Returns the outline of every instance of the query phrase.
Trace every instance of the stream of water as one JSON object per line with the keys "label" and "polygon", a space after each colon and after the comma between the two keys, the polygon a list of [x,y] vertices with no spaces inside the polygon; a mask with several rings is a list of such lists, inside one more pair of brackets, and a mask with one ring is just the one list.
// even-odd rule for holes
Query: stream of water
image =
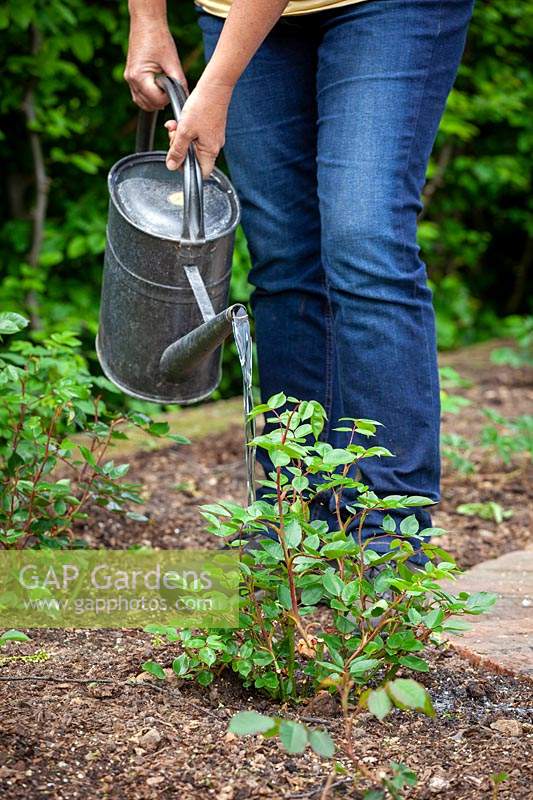
{"label": "stream of water", "polygon": [[232,317],[233,334],[237,350],[243,378],[243,407],[244,415],[245,457],[247,488],[247,496],[248,504],[252,504],[255,500],[255,452],[256,448],[249,445],[255,435],[255,420],[249,420],[248,415],[253,407],[252,378],[252,340],[248,315],[244,308]]}

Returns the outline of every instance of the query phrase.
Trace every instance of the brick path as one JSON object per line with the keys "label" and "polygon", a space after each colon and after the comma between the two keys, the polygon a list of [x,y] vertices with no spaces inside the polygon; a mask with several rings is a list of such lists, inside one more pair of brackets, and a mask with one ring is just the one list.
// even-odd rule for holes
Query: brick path
{"label": "brick path", "polygon": [[490,613],[475,617],[465,617],[472,625],[472,629],[461,636],[452,636],[448,639],[459,653],[474,663],[481,663],[497,671],[533,678],[533,549],[508,553],[496,559],[478,564],[449,587],[456,594],[462,591],[474,592],[481,591],[497,592],[499,599]]}

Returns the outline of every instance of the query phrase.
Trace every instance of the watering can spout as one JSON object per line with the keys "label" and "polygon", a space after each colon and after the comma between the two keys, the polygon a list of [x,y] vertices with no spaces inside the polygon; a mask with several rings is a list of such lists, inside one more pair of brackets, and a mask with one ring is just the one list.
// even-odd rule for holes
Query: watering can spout
{"label": "watering can spout", "polygon": [[234,317],[247,314],[245,307],[239,304],[235,304],[214,316],[170,345],[164,350],[159,363],[162,376],[169,381],[177,381],[198,368],[198,363],[208,356],[218,347],[222,344],[232,331]]}

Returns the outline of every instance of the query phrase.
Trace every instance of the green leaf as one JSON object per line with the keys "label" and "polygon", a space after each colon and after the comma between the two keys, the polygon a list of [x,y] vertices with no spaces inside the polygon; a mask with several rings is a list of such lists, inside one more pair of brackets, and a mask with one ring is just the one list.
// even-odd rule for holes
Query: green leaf
{"label": "green leaf", "polygon": [[382,529],[386,532],[392,534],[396,532],[396,523],[393,517],[388,514],[382,519]]}
{"label": "green leaf", "polygon": [[268,409],[271,410],[277,409],[285,404],[287,400],[286,396],[282,391],[270,397],[267,402]]}
{"label": "green leaf", "polygon": [[141,514],[137,512],[133,512],[129,511],[130,512],[126,512],[126,517],[134,521],[141,522],[147,522],[149,518],[145,515]]}
{"label": "green leaf", "polygon": [[343,674],[343,667],[330,662],[318,661],[317,665],[324,667],[327,671],[331,673],[331,672],[339,674]]}
{"label": "green leaf", "polygon": [[[256,678],[253,685],[257,688],[265,688],[273,692],[277,692],[279,688],[279,679],[275,672],[270,671]],[[273,730],[262,735],[270,735],[275,729],[275,727]]]}
{"label": "green leaf", "polygon": [[419,611],[414,608],[410,608],[407,615],[410,622],[414,624],[414,625],[418,625],[422,620],[422,616]]}
{"label": "green leaf", "polygon": [[87,462],[93,467],[97,466],[95,458],[93,454],[87,447],[80,445],[79,450],[82,455]]}
{"label": "green leaf", "polygon": [[308,736],[306,727],[300,723],[287,720],[283,720],[280,725],[279,735],[282,743],[287,751],[292,754],[296,754],[303,753],[308,743]]}
{"label": "green leaf", "polygon": [[373,447],[369,448],[365,451],[363,456],[364,458],[373,457],[393,457],[391,451],[384,447],[378,446]]}
{"label": "green leaf", "polygon": [[400,664],[410,669],[421,672],[429,672],[429,666],[427,662],[421,658],[413,655],[406,655],[399,659]]}
{"label": "green leaf", "polygon": [[273,464],[276,468],[285,466],[289,464],[291,460],[290,456],[285,452],[281,450],[275,450],[270,452],[270,456]]}
{"label": "green leaf", "polygon": [[351,538],[345,541],[335,541],[327,544],[321,549],[321,554],[324,558],[333,559],[341,558],[345,555],[357,552],[358,546],[354,540]]}
{"label": "green leaf", "polygon": [[0,315],[0,335],[5,335],[14,334],[24,329],[29,324],[29,320],[17,313],[13,312],[2,312]]}
{"label": "green leaf", "polygon": [[435,716],[435,712],[432,705],[430,697],[426,689],[420,684],[412,679],[405,679],[399,678],[386,684],[385,688],[394,705],[401,709],[410,709],[421,712],[431,717]]}
{"label": "green leaf", "polygon": [[175,659],[172,664],[172,668],[175,674],[179,677],[183,676],[188,672],[190,663],[190,659],[188,655],[184,653]]}
{"label": "green leaf", "polygon": [[207,686],[211,684],[214,678],[214,674],[209,671],[200,671],[196,677],[198,683],[203,686]]}
{"label": "green leaf", "polygon": [[360,590],[360,586],[359,581],[351,581],[350,583],[346,584],[342,591],[341,598],[347,605],[351,604],[359,594]]}
{"label": "green leaf", "polygon": [[400,530],[402,534],[408,536],[417,534],[419,530],[419,523],[415,515],[410,515],[402,520],[400,524]]}
{"label": "green leaf", "polygon": [[268,539],[261,539],[261,548],[272,558],[278,561],[284,561],[284,555],[282,547],[279,542]]}
{"label": "green leaf", "polygon": [[332,758],[335,752],[335,745],[332,738],[328,732],[320,729],[313,729],[308,731],[308,736],[309,744],[316,754],[324,758]]}
{"label": "green leaf", "polygon": [[168,434],[169,430],[169,426],[168,422],[154,422],[149,425],[148,430],[149,433],[155,436],[164,436]]}
{"label": "green leaf", "polygon": [[312,409],[311,411],[310,422],[314,436],[318,439],[324,427],[324,421],[326,417],[325,410],[317,401],[310,401],[308,406]]}
{"label": "green leaf", "polygon": [[11,629],[6,631],[0,635],[0,644],[6,642],[10,641],[21,642],[30,641],[30,637],[24,633],[15,629]]}
{"label": "green leaf", "polygon": [[303,544],[304,545],[304,549],[313,551],[317,551],[320,546],[320,539],[317,534],[313,534],[306,537]]}
{"label": "green leaf", "polygon": [[496,594],[482,591],[482,592],[473,593],[468,598],[465,605],[465,611],[471,614],[479,614],[487,612],[497,601],[498,597]]}
{"label": "green leaf", "polygon": [[430,505],[434,505],[435,501],[427,497],[423,496],[408,496],[403,501],[403,506],[410,507],[420,507]]}
{"label": "green leaf", "polygon": [[204,647],[199,650],[198,654],[200,659],[206,664],[210,667],[216,660],[216,654],[210,647]]}
{"label": "green leaf", "polygon": [[368,695],[366,702],[367,707],[370,713],[377,717],[380,721],[384,719],[393,707],[390,699],[385,689],[380,687],[379,689],[371,691]]}
{"label": "green leaf", "polygon": [[513,511],[504,509],[501,505],[493,501],[489,501],[478,503],[468,503],[459,505],[456,510],[459,514],[470,516],[477,516],[482,519],[496,522],[499,526],[503,520],[513,516]]}
{"label": "green leaf", "polygon": [[266,732],[273,728],[275,724],[275,720],[271,717],[259,713],[254,711],[242,711],[234,715],[230,721],[228,728],[230,732],[240,736],[249,735],[253,735]]}
{"label": "green leaf", "polygon": [[388,650],[397,650],[418,651],[423,649],[423,644],[417,640],[413,631],[411,629],[400,631],[390,635],[387,639],[386,644]]}
{"label": "green leaf", "polygon": [[502,772],[496,773],[491,774],[490,778],[492,782],[496,785],[505,782],[509,779],[509,774],[503,771]]}
{"label": "green leaf", "polygon": [[176,434],[170,434],[170,433],[166,435],[166,438],[178,444],[182,444],[186,445],[191,444],[191,440],[188,438],[182,435]]}
{"label": "green leaf", "polygon": [[296,476],[292,481],[292,485],[297,492],[301,492],[308,488],[309,484],[309,479],[305,476]]}
{"label": "green leaf", "polygon": [[285,584],[280,584],[278,587],[278,598],[281,605],[287,610],[291,610],[292,606],[291,595],[289,587]]}
{"label": "green leaf", "polygon": [[145,625],[143,629],[144,633],[154,633],[160,636],[165,636],[169,633],[176,633],[176,628],[174,628],[169,625],[161,625],[156,622],[152,622],[148,625]]}
{"label": "green leaf", "polygon": [[343,581],[333,572],[329,571],[323,575],[323,585],[326,590],[331,594],[335,596],[340,596],[343,590],[344,586]]}
{"label": "green leaf", "polygon": [[152,675],[161,680],[165,680],[166,676],[164,671],[162,667],[157,663],[153,661],[147,661],[142,664],[143,671],[147,672]]}
{"label": "green leaf", "polygon": [[323,588],[320,586],[311,586],[302,590],[301,597],[301,602],[305,605],[316,605],[323,596]]}
{"label": "green leaf", "polygon": [[423,621],[423,624],[428,628],[432,629],[439,627],[442,623],[444,619],[444,611],[438,608],[427,612],[422,618],[419,614],[420,619],[415,620],[415,624],[419,624],[420,621]]}
{"label": "green leaf", "polygon": [[441,626],[443,631],[452,632],[463,632],[467,631],[471,629],[471,625],[464,620],[455,618],[444,621]]}
{"label": "green leaf", "polygon": [[334,448],[324,453],[323,458],[324,462],[328,465],[337,466],[348,464],[353,462],[355,457],[350,451],[338,448]]}
{"label": "green leaf", "polygon": [[71,47],[74,54],[80,61],[87,62],[92,58],[94,51],[93,41],[89,33],[85,33],[79,29],[71,36],[70,41]]}
{"label": "green leaf", "polygon": [[302,530],[300,525],[297,520],[292,520],[286,525],[285,530],[285,537],[286,543],[289,548],[296,548],[299,546],[302,539]]}
{"label": "green leaf", "polygon": [[69,242],[67,248],[67,254],[68,258],[73,259],[79,258],[79,257],[84,255],[88,252],[87,239],[85,236],[77,235],[72,238]]}
{"label": "green leaf", "polygon": [[380,664],[380,660],[371,658],[367,658],[364,656],[360,656],[352,661],[349,668],[350,674],[358,676],[363,674],[371,670],[376,668]]}

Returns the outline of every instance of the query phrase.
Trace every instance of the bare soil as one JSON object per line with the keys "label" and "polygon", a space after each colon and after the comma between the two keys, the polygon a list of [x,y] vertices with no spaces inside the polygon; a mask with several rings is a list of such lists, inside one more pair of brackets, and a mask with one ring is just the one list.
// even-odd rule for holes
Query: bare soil
{"label": "bare soil", "polygon": [[[0,655],[0,694],[3,712],[0,739],[0,789],[2,798],[100,798],[136,800],[156,798],[242,800],[258,798],[319,798],[330,768],[311,753],[290,757],[275,741],[252,737],[237,739],[226,731],[232,713],[247,708],[294,717],[329,729],[340,742],[342,738],[339,707],[328,697],[318,697],[297,708],[281,709],[257,693],[246,692],[233,676],[222,676],[208,689],[171,678],[164,683],[140,673],[140,664],[151,657],[168,668],[176,654],[175,645],[160,646],[150,635],[135,631],[79,631],[32,630],[30,643],[6,645]],[[406,798],[449,800],[529,800],[533,783],[531,740],[533,733],[532,684],[509,676],[494,674],[467,663],[451,650],[431,653],[431,671],[420,678],[427,685],[439,715],[434,719],[396,712],[381,724],[369,715],[362,715],[355,730],[356,743],[367,766],[380,771],[392,760],[405,762],[418,773],[418,784]],[[184,447],[135,454],[131,459],[133,479],[143,483],[148,525],[106,516],[96,508],[89,523],[76,532],[92,546],[119,548],[141,543],[163,548],[218,546],[203,530],[197,506],[221,498],[245,501],[241,429],[236,427]],[[443,499],[434,516],[434,524],[448,529],[445,545],[464,567],[531,545],[531,468],[521,460],[507,467],[480,450],[474,456],[478,469],[472,477],[459,476],[444,464]],[[464,393],[473,403],[458,415],[445,418],[443,429],[471,437],[484,425],[480,407],[491,407],[506,417],[529,413],[533,407],[532,373],[489,365],[487,351],[479,348],[450,356],[445,360],[476,383]],[[513,511],[513,517],[499,524],[457,514],[459,503],[493,500]],[[356,788],[339,775],[329,798],[362,798],[364,783]],[[490,775],[506,771],[508,778],[494,794]]]}

